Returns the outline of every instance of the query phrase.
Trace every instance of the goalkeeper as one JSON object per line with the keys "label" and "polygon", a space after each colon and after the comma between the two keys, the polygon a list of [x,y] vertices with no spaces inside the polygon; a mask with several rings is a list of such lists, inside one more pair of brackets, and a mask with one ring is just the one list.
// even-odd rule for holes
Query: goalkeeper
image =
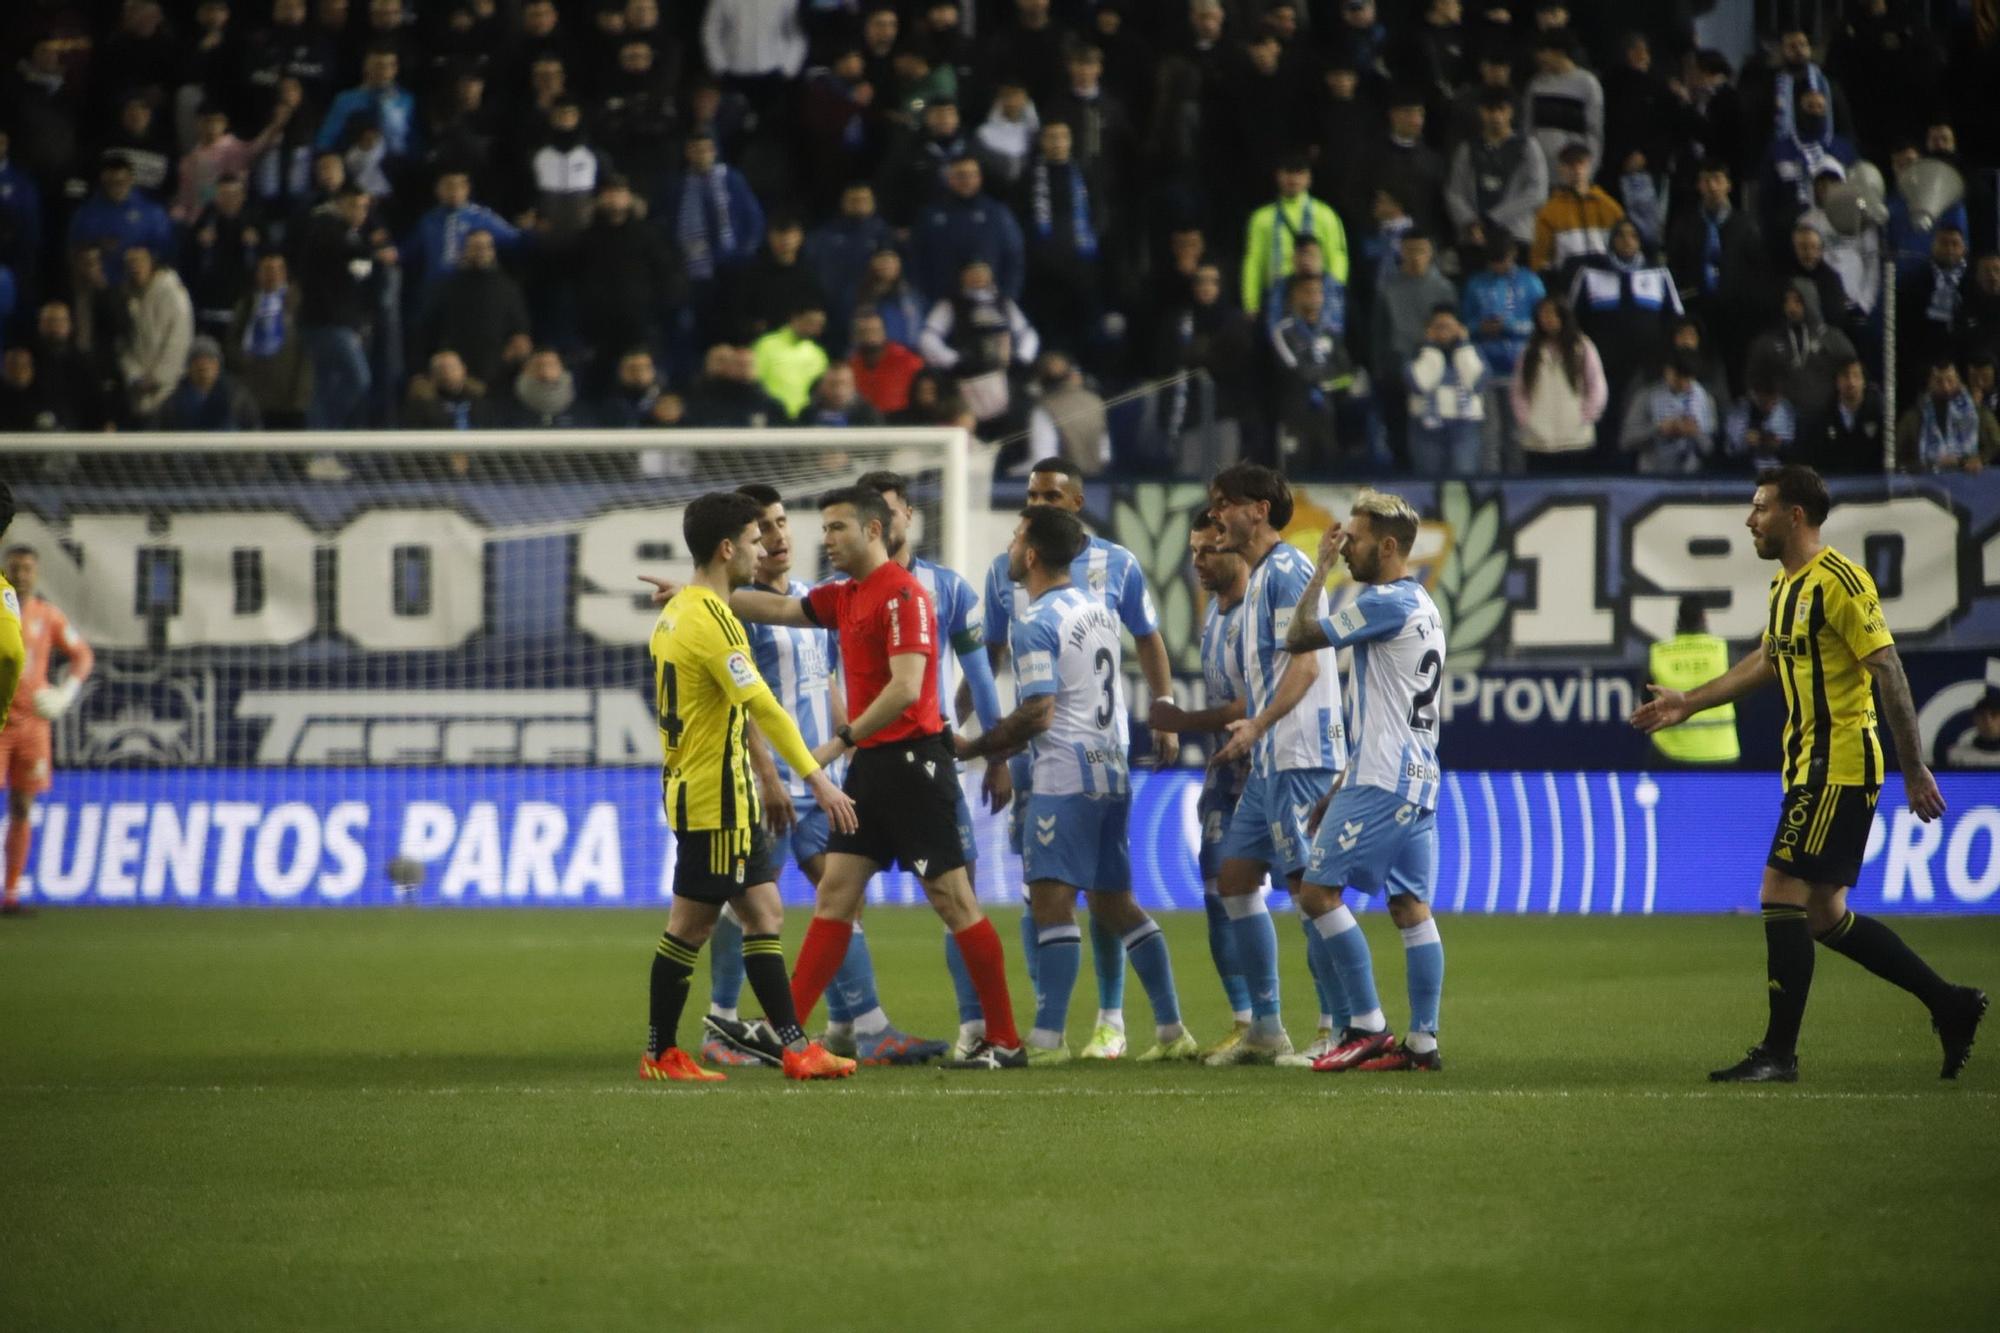
{"label": "goalkeeper", "polygon": [[[32,834],[31,813],[35,799],[52,787],[52,722],[70,707],[93,666],[93,652],[60,609],[36,594],[40,561],[34,548],[19,544],[8,547],[1,557],[6,581],[18,599],[18,633],[24,656],[4,728],[0,728],[0,784],[7,789],[9,818],[5,840],[4,896],[0,898],[0,914],[17,917],[26,911],[19,899],[20,881],[28,860]],[[60,683],[51,683],[50,672],[54,655],[64,656],[68,670]]]}

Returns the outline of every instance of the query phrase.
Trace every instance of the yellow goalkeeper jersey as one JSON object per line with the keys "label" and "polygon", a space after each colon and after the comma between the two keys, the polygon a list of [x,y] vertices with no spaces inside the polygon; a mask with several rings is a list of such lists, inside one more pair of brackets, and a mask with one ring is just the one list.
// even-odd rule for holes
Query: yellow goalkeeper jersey
{"label": "yellow goalkeeper jersey", "polygon": [[17,593],[4,577],[0,575],[0,727],[4,727],[18,683],[25,670],[25,649],[20,605]]}
{"label": "yellow goalkeeper jersey", "polygon": [[746,750],[745,729],[751,700],[770,691],[756,668],[744,628],[727,603],[708,588],[690,584],[663,606],[650,640],[658,723],[663,750],[663,799],[670,825],[676,831],[750,829],[762,816]]}
{"label": "yellow goalkeeper jersey", "polygon": [[1886,626],[1875,585],[1869,575],[1828,546],[1793,574],[1778,573],[1771,583],[1764,649],[1781,683],[1786,709],[1781,772],[1786,787],[1833,785],[1879,786],[1883,778],[1884,758],[1877,734],[1872,677],[1862,661],[1895,641]]}

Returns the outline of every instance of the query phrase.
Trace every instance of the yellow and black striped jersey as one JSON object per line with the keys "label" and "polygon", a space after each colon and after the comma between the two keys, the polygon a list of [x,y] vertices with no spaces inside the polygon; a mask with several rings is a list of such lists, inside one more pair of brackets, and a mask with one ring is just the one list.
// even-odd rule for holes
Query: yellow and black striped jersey
{"label": "yellow and black striped jersey", "polygon": [[1862,661],[1895,641],[1886,626],[1875,585],[1867,573],[1827,546],[1792,575],[1780,571],[1772,580],[1764,649],[1779,680],[1787,709],[1781,773],[1786,788],[1831,784],[1876,787],[1883,779],[1883,755],[1877,734],[1872,677]]}
{"label": "yellow and black striped jersey", "polygon": [[664,605],[650,639],[658,722],[663,750],[663,799],[670,826],[676,831],[750,829],[762,816],[745,745],[745,728],[751,699],[770,692],[756,667],[743,625],[723,599],[701,585],[688,585]]}

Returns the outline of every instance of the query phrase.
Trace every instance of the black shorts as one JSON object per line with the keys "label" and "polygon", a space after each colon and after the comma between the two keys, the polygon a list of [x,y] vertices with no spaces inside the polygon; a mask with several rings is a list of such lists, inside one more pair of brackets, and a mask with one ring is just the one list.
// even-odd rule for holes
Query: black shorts
{"label": "black shorts", "polygon": [[843,788],[855,803],[859,828],[853,833],[832,832],[826,851],[862,856],[884,867],[899,863],[922,879],[931,879],[967,864],[966,848],[960,832],[958,814],[961,797],[955,760],[947,732],[929,737],[862,749],[853,756]]}
{"label": "black shorts", "polygon": [[1788,788],[1784,796],[1781,816],[1767,862],[1767,866],[1810,883],[1851,887],[1858,880],[1879,795],[1879,787],[1829,784]]}
{"label": "black shorts", "polygon": [[677,896],[720,907],[755,885],[775,881],[778,868],[768,834],[760,823],[746,830],[695,830],[677,833],[677,857],[673,880],[673,892]]}

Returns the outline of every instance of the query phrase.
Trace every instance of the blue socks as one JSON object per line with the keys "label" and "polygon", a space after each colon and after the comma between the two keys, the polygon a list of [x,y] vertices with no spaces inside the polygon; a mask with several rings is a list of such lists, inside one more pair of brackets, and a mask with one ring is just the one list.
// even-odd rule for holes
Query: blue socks
{"label": "blue socks", "polygon": [[1123,1007],[1125,969],[1127,949],[1126,944],[1113,929],[1102,924],[1094,912],[1089,915],[1093,960],[1097,981],[1100,1011],[1120,1011]]}
{"label": "blue socks", "polygon": [[1320,1007],[1321,1019],[1331,1019],[1331,1026],[1336,1033],[1348,1026],[1351,1016],[1333,959],[1328,953],[1325,940],[1319,933],[1311,920],[1302,913],[1299,918],[1307,944],[1307,957]]}
{"label": "blue socks", "polygon": [[1038,1047],[1051,1050],[1062,1044],[1067,1014],[1081,964],[1081,932],[1074,923],[1041,927],[1037,931],[1037,1001],[1034,1028],[1029,1040]]}
{"label": "blue socks", "polygon": [[1122,936],[1120,951],[1128,955],[1148,997],[1157,1027],[1164,1030],[1180,1028],[1180,1017],[1168,946],[1158,925],[1149,916],[1144,923]]}
{"label": "blue socks", "polygon": [[1274,926],[1261,893],[1224,897],[1223,904],[1229,923],[1235,956],[1249,990],[1254,1028],[1267,1032],[1281,1027],[1277,940]]}
{"label": "blue socks", "polygon": [[742,953],[743,929],[732,913],[724,912],[717,921],[711,936],[709,950],[711,966],[711,1008],[732,1015],[737,1008],[746,977]]}
{"label": "blue socks", "polygon": [[[983,1031],[983,1013],[978,994],[964,960],[955,936],[948,930],[944,934],[944,951],[947,968],[952,981],[961,1025],[978,1024]],[[1032,946],[1028,952],[1031,977],[1034,964]],[[1024,911],[1023,924],[1029,924],[1029,919]]]}
{"label": "blue socks", "polygon": [[826,993],[829,1023],[848,1024],[877,1008],[879,1004],[870,950],[861,926],[857,923],[852,933],[846,955]]}
{"label": "blue socks", "polygon": [[1212,891],[1204,893],[1204,905],[1207,917],[1209,946],[1212,960],[1222,984],[1233,1016],[1241,1017],[1249,1015],[1251,1006],[1248,985],[1236,963],[1231,929],[1221,896]]}
{"label": "blue socks", "polygon": [[1386,1030],[1386,1019],[1382,1013],[1373,975],[1371,953],[1365,936],[1350,909],[1342,905],[1314,919],[1313,926],[1321,938],[1326,957],[1333,964],[1349,1013],[1349,1025],[1365,1031]]}
{"label": "blue socks", "polygon": [[1408,992],[1411,1009],[1410,1033],[1429,1034],[1433,1045],[1438,1028],[1444,968],[1444,957],[1438,928],[1433,918],[1401,931],[1406,954]]}

